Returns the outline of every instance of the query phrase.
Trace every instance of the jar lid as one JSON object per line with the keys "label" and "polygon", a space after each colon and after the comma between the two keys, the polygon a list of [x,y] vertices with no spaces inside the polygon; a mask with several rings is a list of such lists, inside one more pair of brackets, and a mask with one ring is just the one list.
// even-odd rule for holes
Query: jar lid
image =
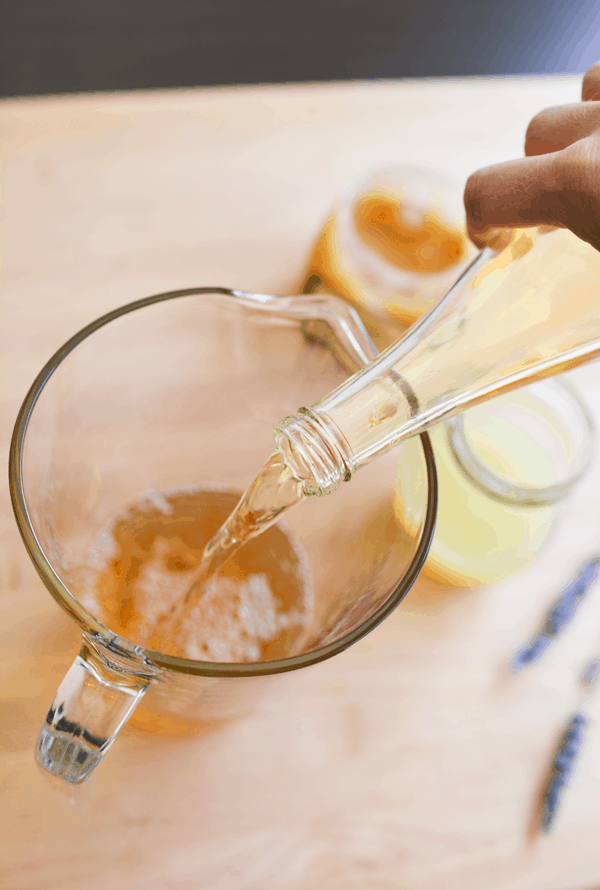
{"label": "jar lid", "polygon": [[525,506],[540,506],[553,503],[564,497],[585,474],[594,456],[595,426],[587,408],[575,389],[565,380],[541,380],[519,390],[503,394],[452,419],[446,423],[452,452],[462,470],[470,480],[491,495],[505,502]]}

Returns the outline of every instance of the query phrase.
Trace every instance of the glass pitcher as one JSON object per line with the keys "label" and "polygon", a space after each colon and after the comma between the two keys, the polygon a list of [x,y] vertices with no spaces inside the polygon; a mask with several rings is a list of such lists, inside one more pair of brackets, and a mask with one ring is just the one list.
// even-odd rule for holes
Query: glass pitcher
{"label": "glass pitcher", "polygon": [[[18,527],[34,564],[48,590],[81,630],[81,649],[54,698],[36,744],[36,759],[46,771],[76,785],[90,776],[137,708],[145,721],[158,725],[230,718],[248,710],[275,675],[312,665],[341,651],[368,633],[397,606],[417,577],[427,555],[434,528],[437,497],[435,466],[427,434],[409,441],[362,472],[353,486],[343,486],[334,499],[309,499],[289,515],[287,524],[307,555],[314,591],[314,614],[304,649],[287,657],[252,663],[223,663],[177,658],[136,645],[102,623],[89,600],[90,554],[111,520],[142,494],[209,485],[242,491],[273,448],[273,429],[278,420],[302,404],[313,404],[377,355],[356,313],[340,300],[320,297],[277,297],[207,287],[157,295],[113,311],[76,334],[51,359],[34,382],[19,413],[11,445],[10,486]],[[408,469],[402,491],[403,523],[394,516],[399,461]]]}

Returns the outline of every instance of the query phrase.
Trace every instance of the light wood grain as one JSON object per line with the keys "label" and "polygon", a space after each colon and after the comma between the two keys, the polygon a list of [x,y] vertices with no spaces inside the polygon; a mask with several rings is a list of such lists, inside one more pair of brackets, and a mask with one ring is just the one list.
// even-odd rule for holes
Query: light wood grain
{"label": "light wood grain", "polygon": [[[36,577],[16,533],[3,478],[0,523],[0,885],[8,890],[101,889],[121,890],[289,890],[353,888],[431,890],[589,890],[600,882],[600,732],[593,725],[553,836],[530,841],[528,826],[547,757],[576,700],[576,675],[600,637],[600,597],[585,604],[572,628],[542,663],[516,679],[505,668],[517,646],[535,629],[549,599],[600,541],[599,467],[576,497],[569,520],[549,551],[523,575],[486,590],[452,593],[418,584],[402,607],[369,638],[331,661],[285,678],[253,715],[194,736],[169,739],[127,730],[87,789],[72,800],[49,787],[34,767],[32,748],[40,722],[76,648],[76,634]],[[75,329],[120,304],[162,290],[212,284],[281,293],[294,291],[320,226],[342,184],[359,173],[383,164],[417,162],[452,174],[460,185],[473,168],[520,153],[527,120],[541,107],[578,100],[579,78],[485,79],[201,90],[11,100],[0,103],[3,231],[2,386],[2,461],[19,403],[43,362]],[[597,365],[571,374],[600,418]],[[600,719],[600,703],[592,699],[589,712]]]}

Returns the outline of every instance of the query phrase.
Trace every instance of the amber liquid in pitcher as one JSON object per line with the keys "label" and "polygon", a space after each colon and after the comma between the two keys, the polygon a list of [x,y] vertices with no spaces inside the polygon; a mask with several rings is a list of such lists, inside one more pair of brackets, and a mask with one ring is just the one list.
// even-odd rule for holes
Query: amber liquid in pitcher
{"label": "amber liquid in pitcher", "polygon": [[[239,493],[219,489],[200,488],[175,492],[152,492],[122,513],[102,535],[92,557],[94,613],[108,627],[138,645],[197,660],[215,662],[255,662],[286,657],[300,652],[308,639],[313,609],[313,592],[309,567],[305,552],[289,530],[272,524],[255,540],[247,540],[243,548],[229,541],[229,553],[219,552],[217,563],[206,573],[202,569],[205,546],[231,515],[238,516]],[[202,580],[193,599],[186,596],[201,575]]]}

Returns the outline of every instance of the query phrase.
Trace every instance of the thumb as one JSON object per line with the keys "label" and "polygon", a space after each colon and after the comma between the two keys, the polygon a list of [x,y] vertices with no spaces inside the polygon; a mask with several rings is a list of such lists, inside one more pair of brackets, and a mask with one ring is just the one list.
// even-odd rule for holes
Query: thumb
{"label": "thumb", "polygon": [[480,247],[488,243],[490,231],[497,227],[522,227],[542,224],[555,225],[564,225],[562,203],[557,191],[557,174],[556,153],[510,161],[482,169],[470,176],[465,187],[464,198],[469,236]]}

